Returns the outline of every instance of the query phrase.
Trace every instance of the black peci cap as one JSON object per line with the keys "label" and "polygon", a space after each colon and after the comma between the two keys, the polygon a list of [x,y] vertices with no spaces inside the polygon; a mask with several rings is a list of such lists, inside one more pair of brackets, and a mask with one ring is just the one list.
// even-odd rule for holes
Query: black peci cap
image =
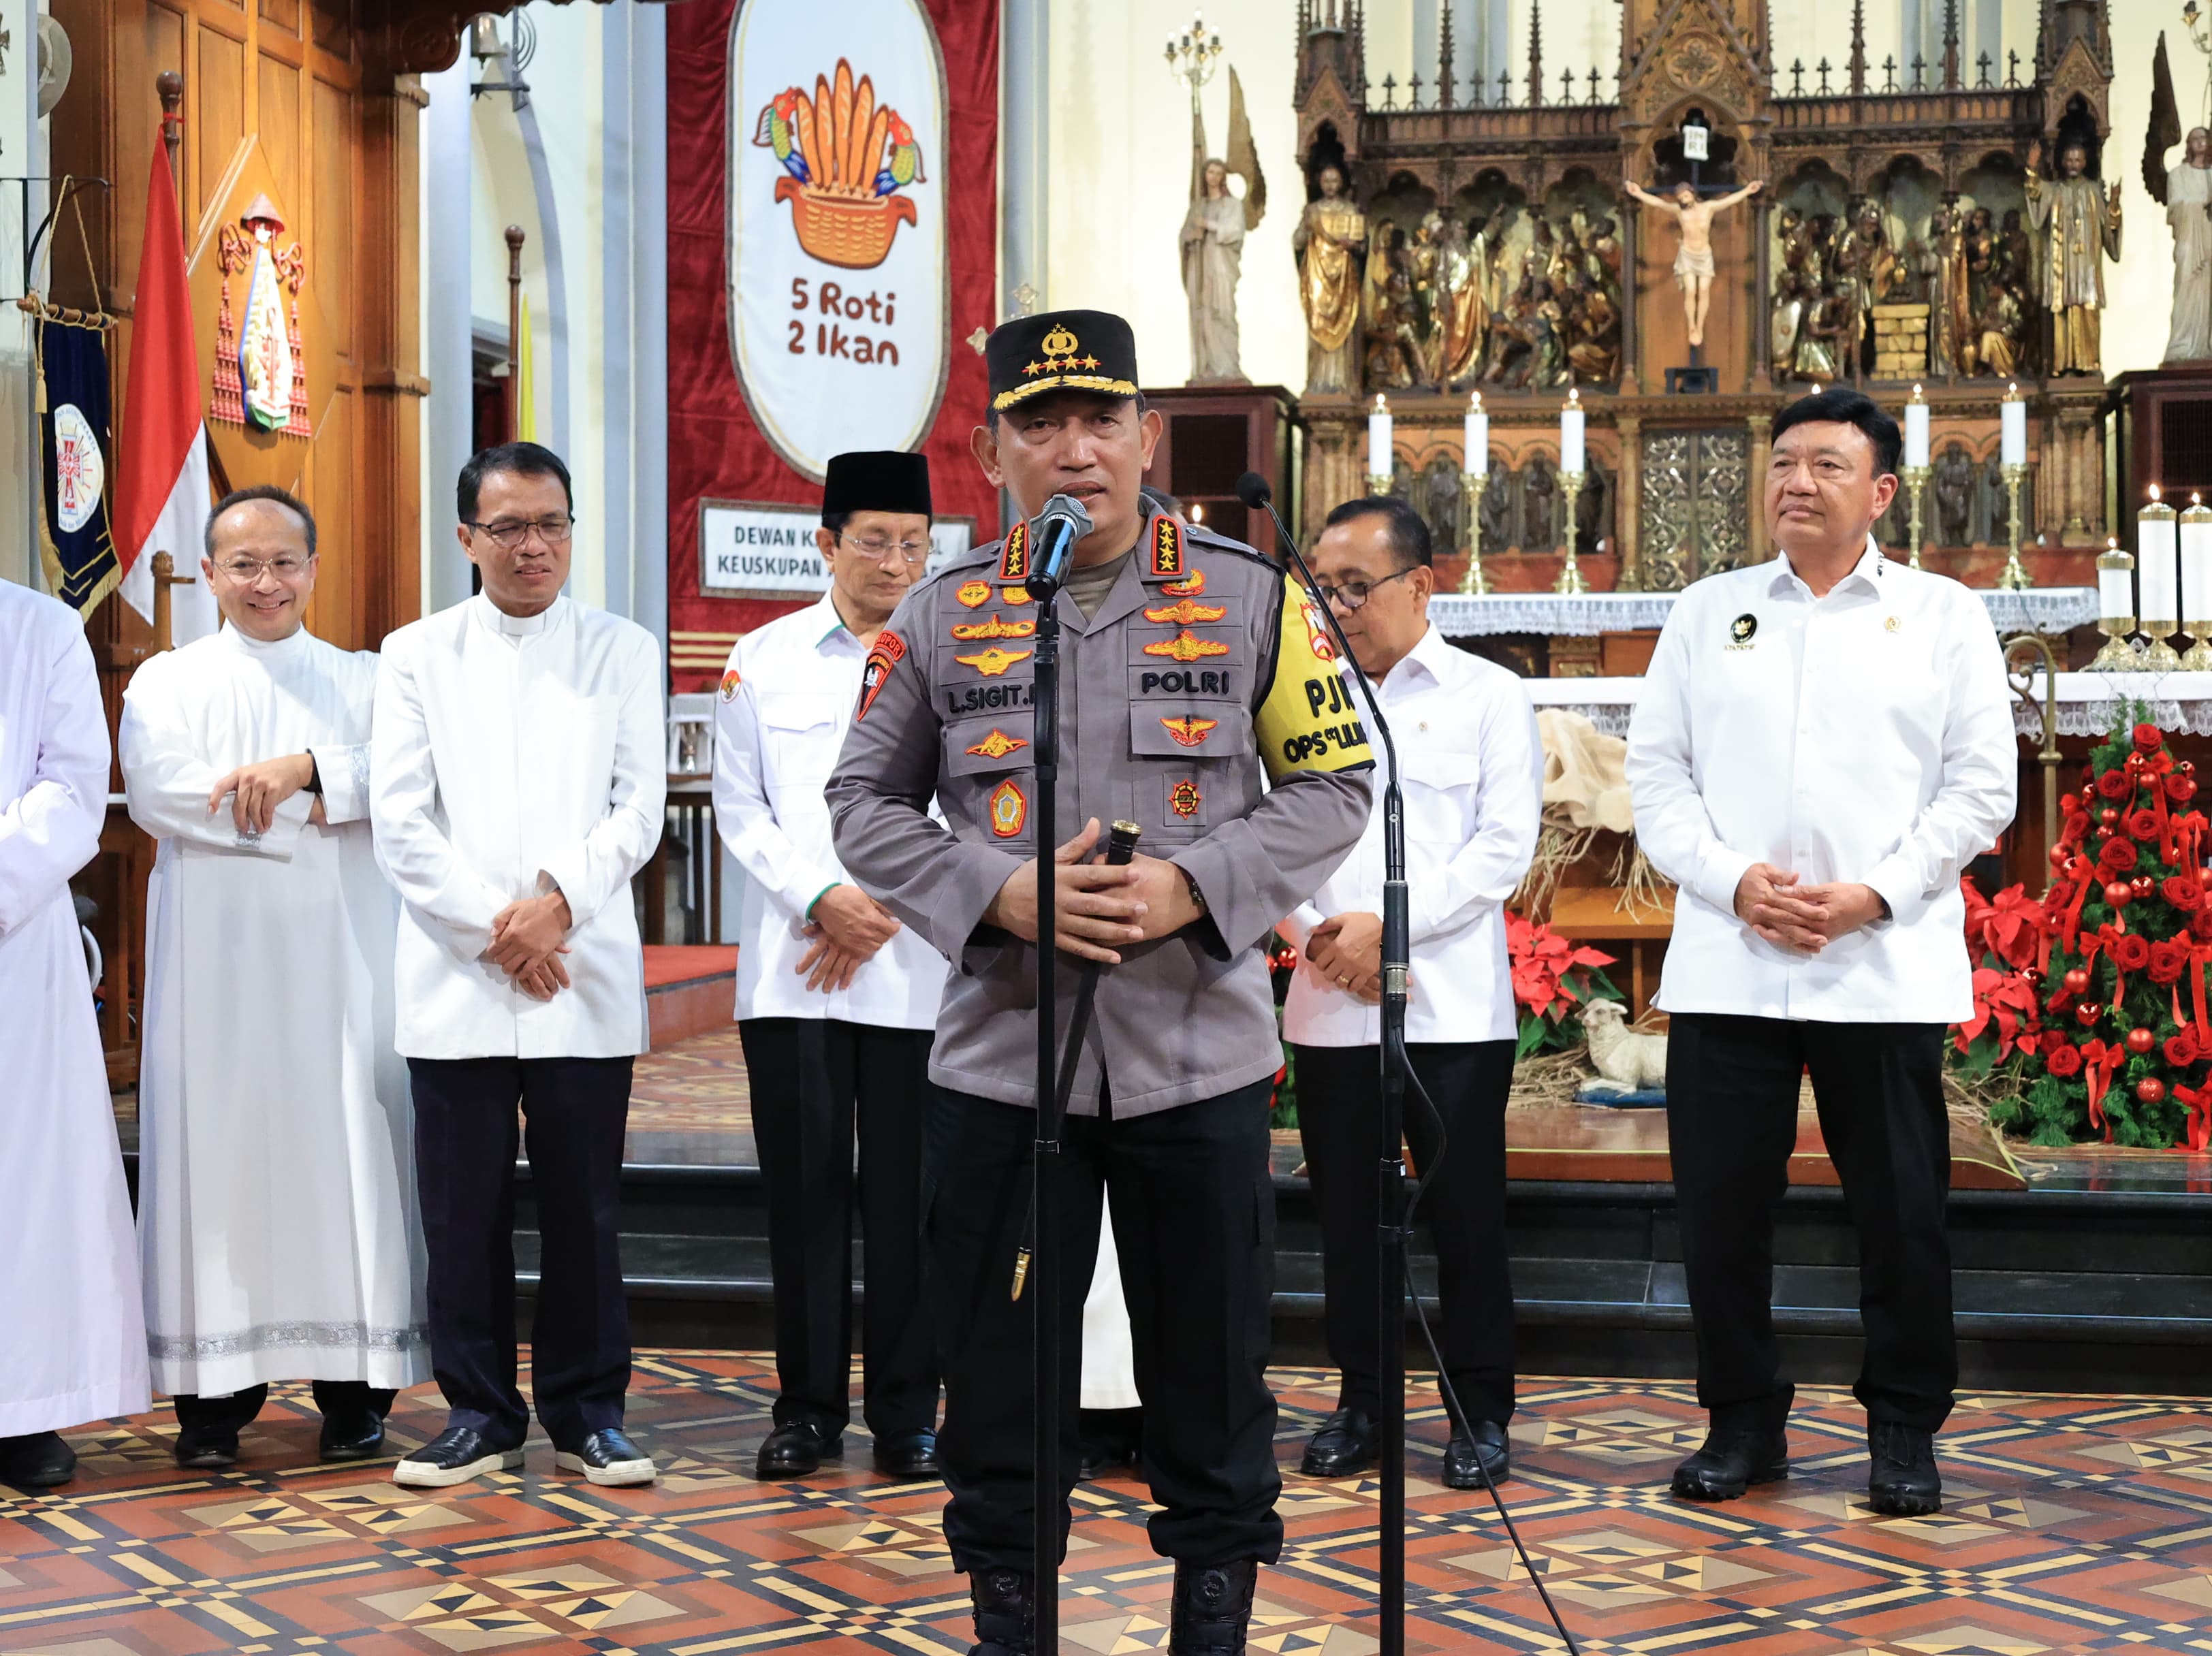
{"label": "black peci cap", "polygon": [[1010,319],[988,335],[985,352],[994,412],[1000,412],[1033,396],[1060,390],[1085,391],[1119,398],[1139,396],[1133,334],[1127,320],[1112,313],[1089,310],[1068,310]]}
{"label": "black peci cap", "polygon": [[925,455],[898,451],[851,452],[831,457],[826,468],[822,510],[824,516],[867,511],[933,516],[928,464]]}

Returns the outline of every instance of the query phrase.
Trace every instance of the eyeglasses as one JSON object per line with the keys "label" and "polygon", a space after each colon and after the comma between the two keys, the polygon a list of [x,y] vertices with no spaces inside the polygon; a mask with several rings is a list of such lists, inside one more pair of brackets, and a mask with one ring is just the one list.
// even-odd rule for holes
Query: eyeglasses
{"label": "eyeglasses", "polygon": [[838,539],[867,559],[881,563],[887,562],[896,552],[908,566],[919,566],[925,563],[931,549],[931,543],[927,540],[906,540],[895,543],[876,538],[860,539],[841,533]]}
{"label": "eyeglasses", "polygon": [[240,556],[227,558],[216,562],[215,567],[228,578],[242,585],[254,584],[264,570],[283,581],[294,579],[306,570],[312,559],[285,555],[264,561]]}
{"label": "eyeglasses", "polygon": [[503,549],[514,549],[523,545],[533,530],[548,548],[564,545],[571,539],[573,516],[564,516],[533,520],[501,519],[489,523],[470,522],[464,525],[489,537],[494,544]]}
{"label": "eyeglasses", "polygon": [[1382,585],[1409,575],[1418,565],[1413,565],[1373,582],[1360,580],[1348,581],[1339,586],[1316,581],[1316,591],[1324,603],[1339,604],[1348,613],[1357,611],[1365,604],[1373,591]]}

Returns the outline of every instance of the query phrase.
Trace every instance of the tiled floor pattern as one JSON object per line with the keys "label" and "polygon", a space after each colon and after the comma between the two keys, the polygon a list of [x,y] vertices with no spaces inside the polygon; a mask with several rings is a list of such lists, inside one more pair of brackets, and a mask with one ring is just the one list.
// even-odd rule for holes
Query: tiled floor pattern
{"label": "tiled floor pattern", "polygon": [[[48,1498],[0,1494],[0,1651],[118,1656],[297,1653],[764,1653],[844,1651],[955,1655],[968,1647],[964,1582],[949,1574],[936,1485],[886,1485],[868,1474],[866,1438],[848,1435],[847,1470],[803,1486],[762,1486],[748,1472],[771,1402],[767,1371],[745,1356],[663,1352],[641,1356],[630,1418],[665,1473],[650,1491],[601,1491],[555,1472],[541,1441],[524,1470],[443,1493],[398,1490],[381,1467],[316,1467],[313,1406],[288,1387],[246,1440],[247,1459],[224,1477],[179,1471],[167,1412],[76,1435],[84,1468],[76,1484]],[[2212,1653],[2212,1404],[2173,1399],[1988,1396],[1965,1398],[1942,1444],[1949,1505],[1929,1520],[1881,1520],[1864,1508],[1861,1420],[1846,1394],[1801,1390],[1793,1480],[1723,1507],[1684,1507],[1664,1495],[1666,1471],[1699,1436],[1699,1416],[1684,1386],[1528,1380],[1514,1434],[1519,1476],[1507,1486],[1522,1534],[1583,1649],[1601,1656],[1726,1649],[1747,1656],[2050,1656],[2077,1652]],[[1409,1647],[1418,1652],[1560,1650],[1488,1504],[1433,1483],[1442,1419],[1422,1392],[1411,1489]],[[1314,1483],[1286,1476],[1282,1507],[1291,1536],[1279,1567],[1264,1573],[1252,1644],[1272,1656],[1364,1656],[1373,1650],[1374,1480]],[[1065,1598],[1063,1647],[1085,1656],[1161,1649],[1170,1571],[1145,1544],[1143,1489],[1124,1480],[1083,1488]],[[1321,1374],[1282,1370],[1279,1452],[1287,1464],[1334,1397]],[[412,1445],[440,1423],[434,1392],[402,1399],[394,1441]]]}

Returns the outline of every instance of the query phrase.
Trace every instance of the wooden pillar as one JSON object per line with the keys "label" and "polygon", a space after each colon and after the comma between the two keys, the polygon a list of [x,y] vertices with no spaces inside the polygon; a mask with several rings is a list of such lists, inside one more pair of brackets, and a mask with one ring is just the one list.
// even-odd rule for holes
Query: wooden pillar
{"label": "wooden pillar", "polygon": [[156,76],[156,89],[162,112],[163,135],[173,185],[178,186],[180,203],[182,199],[180,155],[182,138],[182,118],[180,112],[185,89],[182,76],[173,70],[164,70]]}
{"label": "wooden pillar", "polygon": [[1757,392],[1772,389],[1771,362],[1771,201],[1767,191],[1753,197],[1755,248],[1755,288],[1753,309],[1754,331],[1749,387]]}
{"label": "wooden pillar", "polygon": [[503,234],[508,251],[509,326],[507,355],[507,376],[503,391],[507,440],[519,440],[521,425],[520,387],[519,374],[519,359],[520,345],[521,258],[527,233],[520,225],[508,225]]}
{"label": "wooden pillar", "polygon": [[1640,416],[1623,414],[1617,418],[1619,455],[1617,467],[1615,526],[1620,561],[1617,585],[1620,591],[1642,591],[1643,577],[1640,562],[1640,523],[1642,464]]}
{"label": "wooden pillar", "polygon": [[1764,411],[1747,416],[1750,454],[1746,482],[1749,494],[1747,518],[1747,561],[1752,563],[1764,562],[1771,554],[1764,522],[1763,494],[1765,478],[1771,455],[1771,415]]}
{"label": "wooden pillar", "polygon": [[1634,199],[1623,195],[1619,200],[1623,283],[1620,394],[1630,396],[1642,394],[1638,329],[1640,288],[1637,230],[1638,220]]}
{"label": "wooden pillar", "polygon": [[419,241],[419,120],[428,100],[416,74],[401,74],[362,94],[360,246],[387,250],[381,259],[364,259],[359,276],[363,286],[358,325],[362,353],[363,436],[358,496],[361,641],[370,646],[422,614],[422,479],[418,464],[422,401],[430,386],[422,373],[416,284]]}

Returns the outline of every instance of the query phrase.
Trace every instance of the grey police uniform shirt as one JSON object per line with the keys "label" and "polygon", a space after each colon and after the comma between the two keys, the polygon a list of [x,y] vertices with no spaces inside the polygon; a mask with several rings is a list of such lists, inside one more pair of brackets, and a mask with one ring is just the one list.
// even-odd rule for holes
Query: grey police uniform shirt
{"label": "grey police uniform shirt", "polygon": [[[1094,1115],[1106,1076],[1115,1117],[1140,1115],[1222,1095],[1274,1075],[1282,1061],[1264,944],[1276,922],[1320,886],[1358,840],[1370,816],[1373,761],[1357,707],[1317,613],[1278,567],[1242,544],[1149,514],[1136,553],[1090,617],[1062,592],[1058,837],[1126,818],[1142,828],[1139,852],[1174,861],[1196,882],[1207,913],[1175,935],[1120,949],[1121,964],[1103,968],[1069,1107]],[[983,924],[984,912],[1021,864],[1037,853],[1031,695],[1036,622],[1024,527],[972,554],[911,589],[871,653],[856,715],[827,788],[836,857],[854,881],[951,961],[928,1073],[940,1086],[1015,1105],[1036,1103],[1035,946]],[[1055,1018],[1065,1038],[1081,962],[1060,954]],[[945,821],[927,815],[933,794]]]}

